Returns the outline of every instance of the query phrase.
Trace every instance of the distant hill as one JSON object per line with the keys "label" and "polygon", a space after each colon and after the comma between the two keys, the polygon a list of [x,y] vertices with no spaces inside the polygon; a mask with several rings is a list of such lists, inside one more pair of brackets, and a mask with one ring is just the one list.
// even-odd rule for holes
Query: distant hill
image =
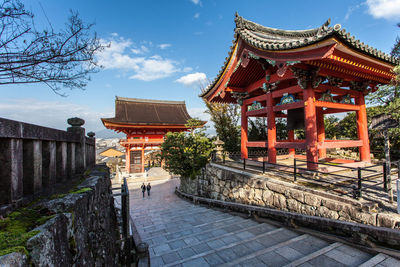
{"label": "distant hill", "polygon": [[110,138],[124,138],[125,136],[125,134],[123,133],[116,133],[115,131],[107,129],[102,129],[104,130],[96,131],[95,134],[96,134],[95,137],[97,138],[101,138],[105,139]]}

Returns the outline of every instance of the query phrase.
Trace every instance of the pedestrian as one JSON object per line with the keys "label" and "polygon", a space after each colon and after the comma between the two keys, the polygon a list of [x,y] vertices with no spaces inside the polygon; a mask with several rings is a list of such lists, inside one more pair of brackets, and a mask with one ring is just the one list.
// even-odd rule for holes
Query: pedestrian
{"label": "pedestrian", "polygon": [[147,186],[147,188],[146,186],[148,196],[150,196],[150,194],[151,186],[149,182]]}
{"label": "pedestrian", "polygon": [[144,182],[143,183],[141,187],[143,196],[144,199],[145,196],[146,186]]}

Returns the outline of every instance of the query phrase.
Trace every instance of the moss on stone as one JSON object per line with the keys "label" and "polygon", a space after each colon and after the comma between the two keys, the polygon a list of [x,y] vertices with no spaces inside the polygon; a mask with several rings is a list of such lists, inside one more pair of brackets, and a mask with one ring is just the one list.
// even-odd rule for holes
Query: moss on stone
{"label": "moss on stone", "polygon": [[49,215],[48,211],[39,207],[33,208],[22,208],[9,214],[9,216],[1,220],[0,221],[0,256],[8,254],[14,252],[23,252],[27,254],[25,246],[27,240],[40,232],[41,231],[31,231],[36,227],[43,224],[48,220],[55,216],[53,215]]}
{"label": "moss on stone", "polygon": [[92,188],[86,187],[84,188],[79,189],[72,191],[70,191],[69,194],[78,194],[90,191],[92,191]]}
{"label": "moss on stone", "polygon": [[69,194],[78,194],[90,191],[92,191],[92,188],[86,187],[85,188],[77,189],[76,188],[72,189],[67,193],[59,194],[55,194],[50,197],[51,200],[54,199],[62,198],[68,195]]}

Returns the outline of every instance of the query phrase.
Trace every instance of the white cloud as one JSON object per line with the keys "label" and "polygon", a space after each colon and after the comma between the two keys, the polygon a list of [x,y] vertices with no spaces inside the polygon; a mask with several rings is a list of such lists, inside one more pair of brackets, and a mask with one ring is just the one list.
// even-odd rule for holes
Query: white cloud
{"label": "white cloud", "polygon": [[186,86],[191,86],[189,87],[196,85],[201,86],[205,84],[206,80],[206,74],[198,72],[189,74],[183,76],[176,80],[176,82],[184,84]]}
{"label": "white cloud", "polygon": [[345,15],[344,20],[347,21],[349,19],[353,12],[360,8],[362,5],[363,4],[359,4],[354,6],[349,6]]}
{"label": "white cloud", "polygon": [[190,1],[196,5],[201,5],[201,1],[199,0],[192,0]]}
{"label": "white cloud", "polygon": [[198,19],[200,17],[200,13],[195,13],[193,17],[193,18]]}
{"label": "white cloud", "polygon": [[162,50],[166,49],[172,46],[171,44],[165,43],[166,44],[161,44],[160,43],[159,48]]}
{"label": "white cloud", "polygon": [[[115,69],[124,70],[130,74],[127,76],[131,79],[137,79],[145,81],[150,81],[162,78],[167,77],[177,72],[181,72],[182,71],[177,61],[157,55],[149,56],[144,56],[144,54],[148,54],[150,50],[148,46],[142,45],[138,48],[131,40],[120,37],[118,38],[114,38],[109,41],[107,40],[100,40],[104,43],[109,43],[110,46],[97,55],[100,66],[101,65],[106,69]],[[152,42],[142,42],[151,46]],[[164,44],[164,49],[167,44]]]}
{"label": "white cloud", "polygon": [[375,18],[395,19],[399,19],[400,17],[400,0],[367,0],[366,4],[368,7],[368,13],[369,13]]}
{"label": "white cloud", "polygon": [[20,121],[62,130],[66,130],[70,125],[67,124],[67,119],[73,117],[78,117],[85,120],[85,124],[83,127],[87,130],[85,132],[103,130],[104,128],[100,119],[102,117],[113,117],[113,112],[95,112],[87,107],[71,103],[59,102],[53,101],[49,102],[36,99],[2,99],[0,103],[0,112],[1,116],[8,119]]}

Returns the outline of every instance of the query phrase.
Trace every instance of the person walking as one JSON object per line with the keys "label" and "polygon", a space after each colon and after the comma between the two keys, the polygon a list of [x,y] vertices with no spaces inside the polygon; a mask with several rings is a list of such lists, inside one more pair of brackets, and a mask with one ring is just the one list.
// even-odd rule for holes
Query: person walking
{"label": "person walking", "polygon": [[147,188],[146,186],[148,196],[150,196],[150,194],[151,186],[149,182],[147,186]]}
{"label": "person walking", "polygon": [[141,187],[143,196],[144,199],[145,196],[146,186],[144,182],[143,183]]}

